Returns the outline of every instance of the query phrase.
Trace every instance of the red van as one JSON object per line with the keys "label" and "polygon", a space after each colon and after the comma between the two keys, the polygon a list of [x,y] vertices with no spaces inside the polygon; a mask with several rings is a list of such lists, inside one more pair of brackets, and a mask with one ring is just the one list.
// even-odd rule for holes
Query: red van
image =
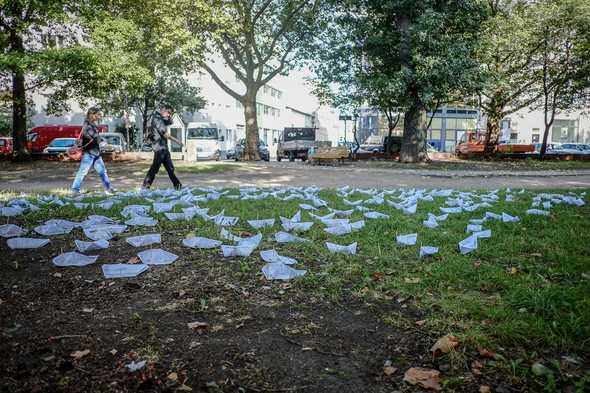
{"label": "red van", "polygon": [[[32,128],[27,134],[27,148],[33,153],[40,153],[56,138],[78,138],[82,128],[82,125],[44,125]],[[99,132],[108,132],[108,125],[99,125],[98,128]]]}
{"label": "red van", "polygon": [[0,137],[0,156],[7,155],[11,155],[13,151],[13,147],[12,138],[8,137]]}

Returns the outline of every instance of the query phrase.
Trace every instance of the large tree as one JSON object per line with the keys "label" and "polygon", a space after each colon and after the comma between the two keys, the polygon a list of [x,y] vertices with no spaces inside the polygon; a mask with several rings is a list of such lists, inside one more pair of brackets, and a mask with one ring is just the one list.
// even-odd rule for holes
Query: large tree
{"label": "large tree", "polygon": [[[304,50],[318,27],[319,20],[322,15],[320,11],[321,0],[234,0],[222,2],[219,19],[223,22],[210,30],[209,43],[212,56],[202,63],[202,67],[210,74],[212,78],[224,91],[243,105],[246,128],[246,137],[245,160],[259,159],[258,143],[259,139],[257,119],[256,96],[261,87],[270,82],[273,78],[295,66],[298,60],[302,58]],[[215,56],[221,56],[225,64],[232,70],[243,85],[242,91],[231,88],[216,71],[213,63]]]}
{"label": "large tree", "polygon": [[536,72],[535,55],[540,48],[541,42],[535,32],[534,27],[538,22],[533,16],[532,10],[535,6],[534,2],[530,2],[506,0],[487,0],[487,7],[490,17],[482,25],[482,41],[477,54],[482,69],[486,76],[486,84],[480,92],[480,104],[486,119],[486,130],[485,147],[487,155],[493,153],[500,137],[500,123],[503,118],[521,109],[528,107],[540,97],[540,92],[534,89],[540,78]]}
{"label": "large tree", "polygon": [[[479,40],[479,25],[485,17],[485,10],[478,0],[456,1],[362,0],[353,0],[347,2],[333,1],[337,9],[330,14],[336,18],[333,25],[349,32],[347,39],[351,46],[350,55],[358,58],[358,70],[354,76],[357,81],[368,93],[366,103],[375,102],[404,109],[404,130],[400,161],[413,162],[427,159],[425,141],[429,120],[426,113],[433,113],[439,105],[453,100],[462,95],[470,94],[482,83],[478,63],[473,59]],[[339,69],[335,68],[334,76]]]}
{"label": "large tree", "polygon": [[45,92],[49,97],[49,112],[66,107],[69,99],[76,98],[86,101],[91,97],[102,95],[111,90],[118,84],[127,81],[133,84],[140,84],[144,77],[143,73],[134,66],[133,59],[124,53],[111,50],[104,52],[84,44],[84,34],[78,19],[94,6],[92,1],[81,4],[74,1],[63,0],[49,1],[21,0],[9,0],[2,3],[0,10],[0,40],[3,50],[0,56],[0,77],[1,89],[11,91],[12,111],[12,134],[14,142],[14,159],[26,159],[29,155],[26,146],[26,133],[27,103],[33,91]]}
{"label": "large tree", "polygon": [[534,56],[536,73],[539,79],[537,88],[541,97],[532,108],[540,108],[544,114],[544,130],[541,150],[539,150],[542,158],[546,152],[549,132],[554,122],[556,114],[573,109],[584,107],[588,104],[588,99],[590,91],[590,8],[585,1],[578,0],[546,0],[537,3],[533,14],[536,21],[535,28],[535,36],[540,40],[540,46]]}

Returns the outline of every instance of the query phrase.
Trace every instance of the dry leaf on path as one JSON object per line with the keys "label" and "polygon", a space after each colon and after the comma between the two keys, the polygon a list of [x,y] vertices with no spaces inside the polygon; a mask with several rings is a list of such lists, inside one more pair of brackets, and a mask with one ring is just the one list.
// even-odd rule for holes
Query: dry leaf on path
{"label": "dry leaf on path", "polygon": [[452,335],[448,334],[438,339],[436,343],[432,346],[431,351],[434,356],[438,356],[448,352],[459,345],[459,341]]}
{"label": "dry leaf on path", "polygon": [[424,320],[418,320],[420,321],[415,321],[415,324],[418,326],[422,326],[428,321]]}
{"label": "dry leaf on path", "polygon": [[75,351],[70,354],[70,356],[77,360],[82,358],[90,353],[90,350],[86,349],[86,350],[79,351]]}
{"label": "dry leaf on path", "polygon": [[494,352],[480,347],[479,352],[480,357],[484,358],[491,359],[495,360],[497,358],[497,354]]}
{"label": "dry leaf on path", "polygon": [[417,384],[426,389],[431,389],[439,391],[442,389],[440,385],[440,372],[436,370],[423,368],[419,367],[412,367],[406,371],[403,380],[413,385]]}
{"label": "dry leaf on path", "polygon": [[479,389],[479,393],[492,393],[491,388],[489,386],[485,385],[481,385]]}
{"label": "dry leaf on path", "polygon": [[188,328],[194,330],[203,330],[209,327],[209,324],[205,322],[192,322],[187,324]]}
{"label": "dry leaf on path", "polygon": [[139,264],[141,261],[138,256],[134,256],[129,259],[128,263],[133,264]]}
{"label": "dry leaf on path", "polygon": [[390,366],[385,366],[384,365],[383,370],[386,376],[387,375],[391,375],[397,371],[397,368]]}
{"label": "dry leaf on path", "polygon": [[175,381],[178,380],[178,374],[175,372],[171,372],[173,373],[168,374],[167,379],[171,381]]}

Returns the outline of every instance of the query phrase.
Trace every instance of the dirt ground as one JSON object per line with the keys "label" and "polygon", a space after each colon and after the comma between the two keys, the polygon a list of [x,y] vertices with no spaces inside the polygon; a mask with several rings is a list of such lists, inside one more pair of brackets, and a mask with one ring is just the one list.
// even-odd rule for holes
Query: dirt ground
{"label": "dirt ground", "polygon": [[[1,242],[0,283],[0,347],[3,357],[0,373],[0,392],[75,392],[182,391],[188,387],[197,392],[363,392],[422,391],[403,383],[403,374],[408,367],[433,367],[444,371],[445,376],[462,382],[453,391],[475,392],[481,384],[494,386],[496,392],[533,391],[500,379],[493,373],[475,376],[461,365],[453,366],[448,359],[434,360],[428,350],[437,337],[429,337],[426,329],[393,327],[383,322],[383,315],[396,315],[417,321],[425,318],[402,301],[394,300],[366,303],[353,299],[338,303],[309,295],[310,288],[266,282],[257,267],[250,268],[236,261],[208,258],[201,251],[182,249],[172,234],[163,236],[164,248],[183,256],[173,266],[153,267],[151,273],[134,279],[104,280],[98,266],[68,269],[55,269],[49,259],[61,251],[74,248],[71,240],[56,239],[36,253],[10,250]],[[109,249],[97,253],[103,260],[124,261],[135,255],[136,251],[119,238]],[[124,366],[134,359],[150,361],[144,369],[130,374]],[[383,364],[391,359],[397,370],[389,376],[383,373]],[[204,322],[203,328],[189,329],[188,323]],[[77,358],[75,351],[90,351]],[[476,352],[467,357],[477,358]]]}
{"label": "dirt ground", "polygon": [[[526,170],[511,168],[507,166],[491,167],[475,164],[471,167],[460,169],[439,168],[435,165],[406,169],[374,167],[367,163],[347,164],[340,166],[313,166],[299,162],[270,162],[268,163],[239,163],[233,168],[221,173],[189,173],[179,170],[178,175],[183,184],[189,186],[215,186],[224,187],[257,186],[261,187],[314,185],[322,187],[337,187],[347,185],[362,187],[413,187],[475,189],[493,189],[505,187],[520,188],[590,188],[590,169],[564,170]],[[59,189],[69,189],[78,166],[77,163],[67,162],[35,161],[31,163],[13,164],[9,162],[0,162],[0,189],[20,191],[49,191]],[[140,186],[149,165],[149,161],[107,162],[109,176],[117,189],[132,189]],[[84,183],[84,187],[90,190],[102,188],[97,175],[91,171]],[[170,181],[162,167],[153,186],[160,187],[170,187]]]}

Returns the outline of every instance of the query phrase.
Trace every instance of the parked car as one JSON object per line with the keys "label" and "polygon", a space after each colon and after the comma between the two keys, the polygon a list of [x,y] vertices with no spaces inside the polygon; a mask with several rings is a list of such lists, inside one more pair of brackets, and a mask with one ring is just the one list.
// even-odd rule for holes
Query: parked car
{"label": "parked car", "polygon": [[[34,153],[40,153],[44,151],[55,138],[78,138],[83,126],[79,125],[44,125],[32,128],[27,134],[27,148]],[[97,125],[99,132],[108,132],[108,125]]]}
{"label": "parked car", "polygon": [[69,148],[76,144],[77,138],[57,138],[52,140],[50,144],[43,150],[43,154],[52,155],[65,154]]}
{"label": "parked car", "polygon": [[572,154],[590,154],[590,151],[584,149],[583,144],[575,143],[563,143],[561,147],[562,150],[567,150],[572,152]]}
{"label": "parked car", "polygon": [[231,160],[235,159],[236,156],[236,152],[235,148],[230,148],[229,150],[228,148],[226,155],[226,159]]}
{"label": "parked car", "polygon": [[[237,161],[243,159],[245,148],[245,139],[240,139],[236,145],[235,150],[235,155],[234,160]],[[264,141],[260,140],[258,146],[259,150],[260,158],[265,161],[270,161],[270,155],[268,147]]]}
{"label": "parked car", "polygon": [[101,151],[105,153],[111,153],[120,154],[128,150],[127,149],[126,142],[122,134],[118,133],[103,133],[99,136],[101,136]]}
{"label": "parked car", "polygon": [[13,151],[13,143],[12,138],[8,137],[0,137],[0,156],[3,155],[11,155]]}

